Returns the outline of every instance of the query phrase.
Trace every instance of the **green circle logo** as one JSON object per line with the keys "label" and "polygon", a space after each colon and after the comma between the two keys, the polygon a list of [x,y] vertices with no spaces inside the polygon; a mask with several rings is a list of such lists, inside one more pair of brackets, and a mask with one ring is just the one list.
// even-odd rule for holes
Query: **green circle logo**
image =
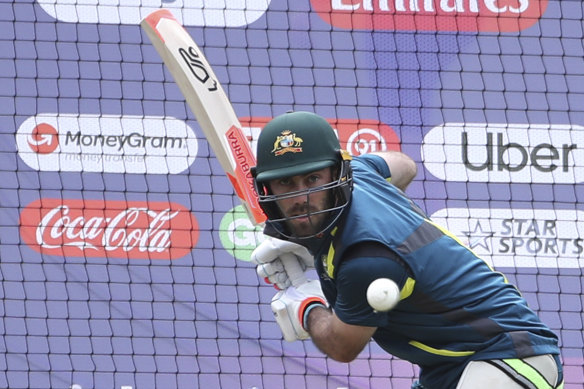
{"label": "green circle logo", "polygon": [[219,237],[224,248],[233,255],[236,259],[244,261],[250,261],[252,251],[264,240],[263,229],[261,226],[254,226],[248,217],[243,207],[240,205],[225,214],[221,221],[219,229]]}

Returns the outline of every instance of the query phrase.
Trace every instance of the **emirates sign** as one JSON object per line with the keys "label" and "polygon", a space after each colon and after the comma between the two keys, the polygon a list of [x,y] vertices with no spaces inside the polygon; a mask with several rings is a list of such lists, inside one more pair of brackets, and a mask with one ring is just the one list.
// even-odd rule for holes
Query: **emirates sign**
{"label": "emirates sign", "polygon": [[119,258],[132,259],[175,259],[187,255],[197,243],[199,234],[198,224],[193,214],[185,207],[177,203],[87,200],[41,199],[28,204],[20,214],[20,231],[23,241],[34,250],[45,254],[58,256]]}
{"label": "emirates sign", "polygon": [[311,0],[312,7],[323,20],[332,26],[353,30],[399,30],[422,31],[451,31],[514,32],[523,30],[535,24],[545,12],[549,0]]}

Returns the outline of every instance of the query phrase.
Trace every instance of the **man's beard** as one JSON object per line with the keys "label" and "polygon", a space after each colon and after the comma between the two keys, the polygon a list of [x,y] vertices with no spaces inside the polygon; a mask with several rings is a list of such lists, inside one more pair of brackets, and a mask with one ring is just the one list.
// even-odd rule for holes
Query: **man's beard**
{"label": "man's beard", "polygon": [[318,234],[321,230],[330,213],[328,210],[332,208],[331,203],[330,191],[327,199],[323,204],[322,209],[314,206],[308,202],[303,204],[299,204],[289,209],[286,213],[291,219],[286,221],[288,228],[294,236],[301,237],[307,237]]}

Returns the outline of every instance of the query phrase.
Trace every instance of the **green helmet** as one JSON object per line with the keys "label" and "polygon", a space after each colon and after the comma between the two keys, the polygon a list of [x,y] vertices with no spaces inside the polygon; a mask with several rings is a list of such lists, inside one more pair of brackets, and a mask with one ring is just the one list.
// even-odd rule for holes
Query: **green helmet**
{"label": "green helmet", "polygon": [[279,116],[270,121],[264,128],[260,134],[257,145],[257,165],[255,171],[255,179],[259,182],[264,182],[275,179],[303,174],[332,166],[340,161],[341,148],[337,137],[329,123],[322,117],[310,112],[291,112]]}
{"label": "green helmet", "polygon": [[[310,112],[291,112],[276,117],[267,124],[260,134],[257,145],[257,165],[252,171],[259,200],[259,204],[268,217],[268,223],[284,236],[293,239],[302,239],[316,236],[333,226],[350,200],[352,188],[352,174],[350,164],[351,156],[345,151],[341,149],[339,141],[331,125],[322,117]],[[318,187],[300,191],[276,195],[271,193],[269,181],[306,174],[327,168],[331,167],[335,174],[332,181]],[[297,198],[305,196],[307,212],[300,215],[284,216],[278,205],[279,201],[292,197]],[[313,225],[315,233],[306,236],[296,236],[289,226],[292,219],[306,217],[312,222],[316,220]],[[330,205],[323,210],[310,211],[310,194],[325,191],[329,193]],[[326,218],[314,216],[325,214]]]}

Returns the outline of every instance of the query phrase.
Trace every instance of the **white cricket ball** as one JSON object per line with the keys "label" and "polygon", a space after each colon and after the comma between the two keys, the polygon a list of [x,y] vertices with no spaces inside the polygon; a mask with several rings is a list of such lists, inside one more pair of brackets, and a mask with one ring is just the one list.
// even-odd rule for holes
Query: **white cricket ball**
{"label": "white cricket ball", "polygon": [[367,300],[369,304],[375,311],[382,312],[388,311],[395,307],[400,298],[400,291],[398,285],[393,280],[386,278],[378,278],[370,284],[367,290]]}

